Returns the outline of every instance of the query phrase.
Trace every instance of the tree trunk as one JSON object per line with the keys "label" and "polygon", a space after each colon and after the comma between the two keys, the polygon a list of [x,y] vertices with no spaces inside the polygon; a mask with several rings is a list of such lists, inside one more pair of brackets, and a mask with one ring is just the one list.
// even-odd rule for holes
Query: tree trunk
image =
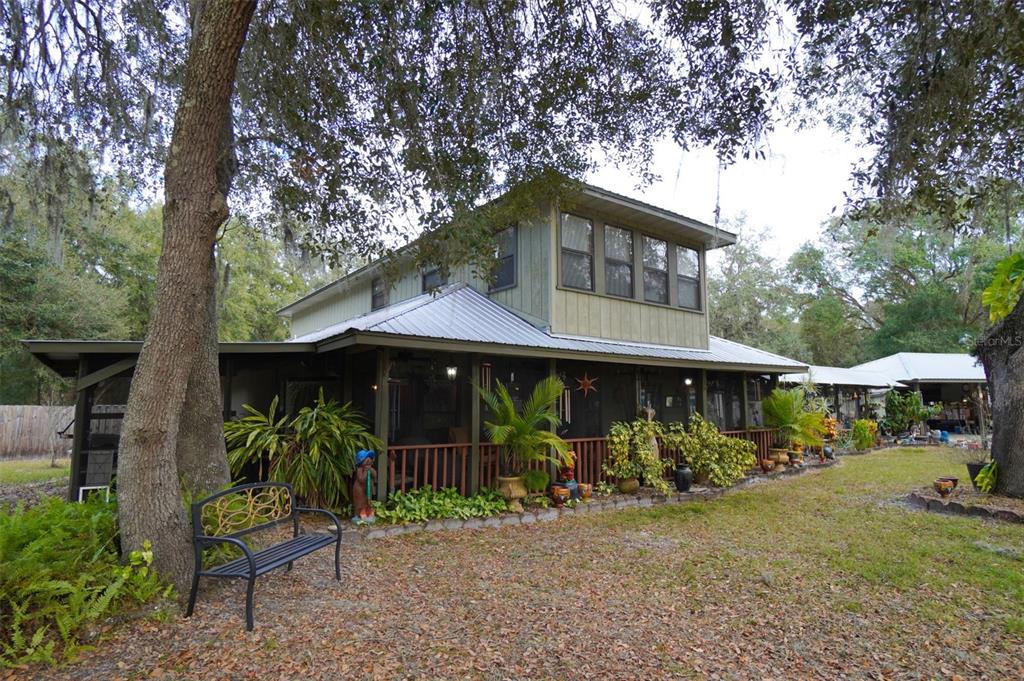
{"label": "tree trunk", "polygon": [[[141,547],[146,539],[153,543],[155,571],[183,592],[189,585],[193,568],[189,523],[179,486],[178,443],[189,388],[207,386],[211,376],[217,377],[216,353],[209,353],[209,326],[216,321],[209,315],[212,255],[217,228],[229,217],[223,175],[224,143],[222,122],[228,120],[238,60],[256,2],[209,2],[195,20],[166,168],[162,252],[159,262],[154,313],[133,378],[121,438],[117,478],[121,542],[124,553]],[[185,459],[200,450],[189,444],[181,453]],[[204,411],[184,417],[186,428],[195,417],[202,418]]]}
{"label": "tree trunk", "polygon": [[182,410],[176,452],[178,475],[183,489],[192,500],[198,499],[230,483],[231,479],[227,461],[223,431],[222,393],[219,372],[218,331],[218,304],[216,292],[216,270],[215,261],[211,250],[205,296],[206,302],[203,335],[188,378],[185,401]]}
{"label": "tree trunk", "polygon": [[996,493],[1024,498],[1024,448],[1020,447],[1024,440],[1024,354],[1021,349],[1024,338],[1024,296],[1012,312],[986,332],[976,345],[976,353],[984,366],[989,383],[992,411],[992,457],[998,465]]}

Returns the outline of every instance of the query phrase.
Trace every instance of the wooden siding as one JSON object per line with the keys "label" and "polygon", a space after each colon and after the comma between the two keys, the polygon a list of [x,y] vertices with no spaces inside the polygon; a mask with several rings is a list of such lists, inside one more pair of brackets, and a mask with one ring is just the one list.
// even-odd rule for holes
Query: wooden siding
{"label": "wooden siding", "polygon": [[[354,284],[352,288],[342,293],[330,293],[325,295],[323,300],[310,307],[294,313],[291,323],[293,337],[298,337],[321,329],[341,321],[370,312],[371,296],[370,279]],[[391,302],[398,302],[394,298]]]}
{"label": "wooden siding", "polygon": [[708,343],[706,315],[670,307],[655,305],[562,289],[555,289],[552,322],[552,332],[562,334],[707,349]]}

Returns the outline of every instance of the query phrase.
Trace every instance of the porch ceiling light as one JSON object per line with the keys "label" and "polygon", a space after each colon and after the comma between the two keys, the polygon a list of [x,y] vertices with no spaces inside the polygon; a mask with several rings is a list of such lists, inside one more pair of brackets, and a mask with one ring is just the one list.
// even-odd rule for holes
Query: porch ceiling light
{"label": "porch ceiling light", "polygon": [[446,369],[446,373],[448,380],[454,381],[457,377],[458,369],[456,366],[447,366]]}
{"label": "porch ceiling light", "polygon": [[691,386],[693,382],[691,378],[685,378],[684,380],[684,384],[687,386]]}

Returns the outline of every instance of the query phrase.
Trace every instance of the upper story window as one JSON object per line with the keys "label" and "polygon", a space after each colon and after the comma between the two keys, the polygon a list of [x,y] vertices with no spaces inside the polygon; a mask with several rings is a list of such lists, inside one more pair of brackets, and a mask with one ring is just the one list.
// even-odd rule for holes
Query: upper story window
{"label": "upper story window", "polygon": [[700,256],[696,250],[676,245],[678,300],[679,307],[701,310],[700,272]]}
{"label": "upper story window", "polygon": [[633,233],[629,230],[606,225],[604,230],[605,258],[606,292],[611,295],[629,298],[633,298]]}
{"label": "upper story window", "polygon": [[389,288],[382,277],[377,277],[372,279],[371,286],[372,295],[371,296],[371,310],[376,310],[385,307],[389,304]]}
{"label": "upper story window", "polygon": [[668,249],[666,241],[653,238],[645,235],[643,239],[642,251],[643,263],[644,301],[666,304],[669,302],[668,275]]}
{"label": "upper story window", "polygon": [[494,280],[490,287],[492,291],[511,287],[516,285],[517,230],[516,225],[511,225],[496,233],[496,240],[495,255],[497,262],[494,272]]}
{"label": "upper story window", "polygon": [[446,273],[442,273],[439,267],[434,267],[424,271],[422,277],[422,290],[424,293],[432,291],[448,283],[448,277]]}
{"label": "upper story window", "polygon": [[562,213],[561,243],[562,285],[566,287],[594,291],[593,272],[593,225],[591,221],[568,213]]}

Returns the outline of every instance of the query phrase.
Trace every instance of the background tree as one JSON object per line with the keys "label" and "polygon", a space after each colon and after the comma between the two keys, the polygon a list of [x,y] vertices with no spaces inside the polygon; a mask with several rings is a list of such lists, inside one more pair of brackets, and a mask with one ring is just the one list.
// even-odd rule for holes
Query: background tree
{"label": "background tree", "polygon": [[797,296],[784,269],[775,265],[771,257],[765,254],[768,233],[747,228],[744,216],[734,221],[723,223],[723,227],[735,231],[738,235],[737,243],[718,252],[716,264],[709,268],[708,279],[709,322],[712,334],[790,357],[804,359],[809,358],[809,351],[801,336],[796,321]]}

